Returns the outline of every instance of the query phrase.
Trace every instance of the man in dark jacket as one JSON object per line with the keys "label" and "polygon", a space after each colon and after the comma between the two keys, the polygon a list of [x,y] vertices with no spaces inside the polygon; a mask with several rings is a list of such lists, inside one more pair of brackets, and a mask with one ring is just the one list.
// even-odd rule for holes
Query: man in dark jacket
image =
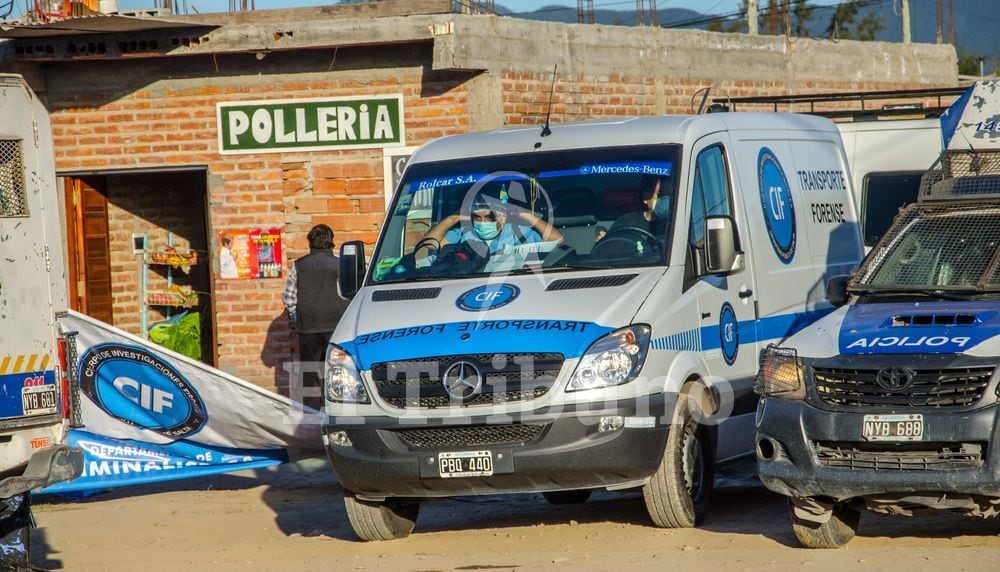
{"label": "man in dark jacket", "polygon": [[318,409],[322,408],[322,381],[317,371],[322,371],[327,345],[349,302],[338,294],[339,260],[333,253],[333,232],[327,225],[321,224],[312,228],[307,236],[311,252],[295,261],[289,272],[282,300],[288,311],[299,339],[299,358],[302,365],[303,388],[320,388],[320,392],[308,391],[309,396],[302,400],[305,404]]}

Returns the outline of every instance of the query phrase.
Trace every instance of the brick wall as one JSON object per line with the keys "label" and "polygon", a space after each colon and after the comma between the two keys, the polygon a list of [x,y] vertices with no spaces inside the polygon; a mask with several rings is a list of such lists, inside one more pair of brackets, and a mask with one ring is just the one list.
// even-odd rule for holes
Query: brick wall
{"label": "brick wall", "polygon": [[[216,273],[218,263],[214,237],[228,229],[282,227],[286,267],[309,249],[304,236],[313,224],[326,223],[334,229],[337,244],[349,240],[375,241],[384,210],[382,149],[306,153],[221,156],[217,153],[216,102],[403,93],[407,144],[419,144],[435,137],[467,131],[467,91],[464,86],[471,73],[428,72],[417,65],[428,53],[411,47],[382,49],[378,55],[394,61],[398,66],[380,70],[371,53],[361,50],[339,50],[337,70],[327,71],[331,60],[294,54],[272,54],[264,66],[251,55],[204,58],[198,61],[92,62],[54,65],[46,71],[47,89],[42,95],[51,113],[59,172],[176,167],[202,168],[200,188],[208,181],[209,243],[193,246],[211,251],[211,269]],[[199,219],[182,220],[189,206],[199,206],[204,199],[190,194],[190,182],[160,173],[141,177],[110,177],[109,206],[116,326],[139,335],[138,265],[130,244],[132,232],[149,232],[151,246],[166,244],[167,229],[175,229],[177,246],[188,246],[196,232],[185,230],[206,225]],[[267,388],[287,383],[281,364],[291,358],[292,342],[280,298],[284,280],[269,279],[241,281],[214,280],[219,367]],[[150,272],[151,287],[163,285],[163,276]],[[150,324],[162,316],[151,313]]]}

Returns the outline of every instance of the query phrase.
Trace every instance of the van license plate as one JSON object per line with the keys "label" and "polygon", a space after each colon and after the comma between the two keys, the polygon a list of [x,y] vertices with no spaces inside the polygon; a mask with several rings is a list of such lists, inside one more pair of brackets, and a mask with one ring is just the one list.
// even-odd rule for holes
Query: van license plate
{"label": "van license plate", "polygon": [[864,439],[871,441],[917,441],[922,440],[924,431],[923,415],[919,414],[896,414],[892,415],[865,415],[863,419],[863,428],[862,435]]}
{"label": "van license plate", "polygon": [[439,473],[441,478],[466,477],[484,477],[493,475],[493,460],[491,451],[469,451],[467,452],[448,452],[440,453],[438,457]]}
{"label": "van license plate", "polygon": [[57,409],[57,400],[56,387],[53,385],[41,385],[39,386],[31,386],[22,388],[22,397],[23,415],[28,416],[56,413]]}

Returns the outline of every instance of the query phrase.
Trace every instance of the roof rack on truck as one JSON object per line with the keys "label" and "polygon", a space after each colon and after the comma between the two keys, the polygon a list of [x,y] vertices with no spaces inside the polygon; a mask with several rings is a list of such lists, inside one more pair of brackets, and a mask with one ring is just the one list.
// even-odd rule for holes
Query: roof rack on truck
{"label": "roof rack on truck", "polygon": [[[749,111],[746,106],[771,106],[770,111],[797,111],[826,117],[835,120],[868,121],[896,117],[938,118],[949,106],[954,98],[962,94],[968,86],[898,90],[843,92],[769,96],[729,97],[712,98],[717,110],[740,111]],[[795,106],[792,110],[781,106]],[[808,111],[802,106],[808,105]]]}

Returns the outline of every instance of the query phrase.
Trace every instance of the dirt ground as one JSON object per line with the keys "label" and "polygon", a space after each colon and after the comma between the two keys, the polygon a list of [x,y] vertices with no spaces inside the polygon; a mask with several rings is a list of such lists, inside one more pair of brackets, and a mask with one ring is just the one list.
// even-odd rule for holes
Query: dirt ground
{"label": "dirt ground", "polygon": [[343,508],[340,489],[325,462],[316,460],[259,471],[115,491],[77,502],[42,496],[35,501],[37,526],[32,535],[34,565],[53,570],[403,570],[407,571],[484,570],[620,570],[651,569],[744,571],[785,569],[838,570],[995,570],[1000,564],[1000,519],[985,521],[948,514],[922,518],[863,516],[859,536],[845,549],[813,552],[795,547],[784,501],[744,475],[720,481],[711,518],[701,529],[663,530],[649,526],[640,494],[599,493],[583,505],[551,506],[539,495],[463,498],[438,501],[423,506],[416,532],[408,539],[385,543],[362,543],[354,539]]}

